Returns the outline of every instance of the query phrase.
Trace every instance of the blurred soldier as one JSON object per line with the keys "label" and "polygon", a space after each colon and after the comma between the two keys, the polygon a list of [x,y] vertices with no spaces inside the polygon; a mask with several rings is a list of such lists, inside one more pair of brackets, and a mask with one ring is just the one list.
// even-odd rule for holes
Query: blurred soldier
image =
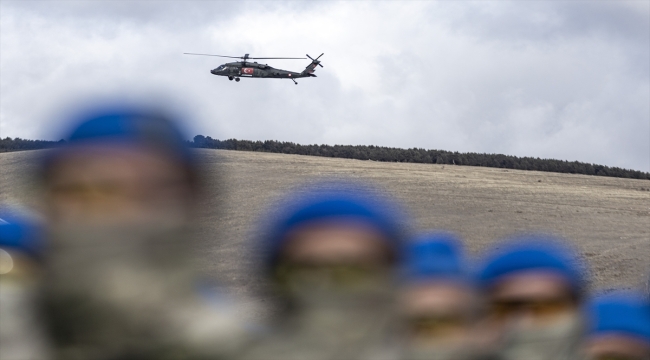
{"label": "blurred soldier", "polygon": [[320,190],[316,187],[284,205],[262,236],[262,241],[267,250],[264,271],[274,289],[284,303],[284,308],[268,336],[244,355],[244,359],[285,360],[332,359],[388,359],[397,357],[397,348],[392,345],[395,316],[394,311],[394,272],[403,234],[399,213],[392,203],[367,190],[344,185],[325,185]]}
{"label": "blurred soldier", "polygon": [[199,190],[199,169],[177,126],[167,114],[148,108],[117,107],[83,114],[65,145],[48,153],[41,170],[45,199],[45,212],[53,247],[47,277],[45,308],[57,359],[182,359],[213,358],[224,353],[237,342],[237,329],[229,314],[214,305],[193,273],[189,261],[194,242],[190,232]]}
{"label": "blurred soldier", "polygon": [[44,243],[41,231],[38,226],[24,218],[8,215],[3,211],[0,215],[0,359],[7,360],[37,360],[49,358],[49,349],[45,337],[42,320],[39,314],[38,298],[40,294],[42,277]]}
{"label": "blurred soldier", "polygon": [[640,295],[618,293],[598,297],[589,302],[586,307],[589,326],[585,347],[588,360],[650,360],[650,307]]}
{"label": "blurred soldier", "polygon": [[499,340],[499,357],[503,359],[532,360],[552,359],[557,360],[578,358],[583,326],[580,308],[583,299],[585,284],[584,270],[571,249],[562,245],[555,239],[537,236],[525,236],[500,245],[498,249],[489,257],[480,274],[480,281],[487,297],[492,332],[501,336]]}
{"label": "blurred soldier", "polygon": [[452,360],[475,359],[478,351],[473,345],[473,328],[476,320],[478,300],[474,282],[468,270],[461,243],[454,235],[446,233],[434,233],[419,236],[407,246],[404,260],[401,296],[401,311],[405,324],[407,350],[406,359]]}

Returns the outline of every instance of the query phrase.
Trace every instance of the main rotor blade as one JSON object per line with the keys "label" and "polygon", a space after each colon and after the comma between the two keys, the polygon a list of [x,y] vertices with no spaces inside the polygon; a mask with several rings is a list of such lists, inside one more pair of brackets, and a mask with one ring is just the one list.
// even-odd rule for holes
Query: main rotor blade
{"label": "main rotor blade", "polygon": [[298,59],[302,60],[307,58],[300,58],[282,57],[250,57],[247,59]]}
{"label": "main rotor blade", "polygon": [[282,57],[256,57],[238,56],[240,57],[232,56],[227,56],[211,54],[193,53],[184,53],[182,54],[193,55],[205,56],[222,57],[226,58],[243,59],[245,60],[250,59],[297,59],[302,60],[306,58],[303,58]]}
{"label": "main rotor blade", "polygon": [[221,55],[208,54],[192,53],[182,53],[184,54],[191,55],[207,56],[222,57],[227,58],[231,58],[240,59],[244,57],[223,56]]}

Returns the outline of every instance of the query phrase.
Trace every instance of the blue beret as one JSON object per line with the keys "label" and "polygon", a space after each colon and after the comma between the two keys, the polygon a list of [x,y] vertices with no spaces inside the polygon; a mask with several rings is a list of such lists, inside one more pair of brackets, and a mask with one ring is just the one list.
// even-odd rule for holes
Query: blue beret
{"label": "blue beret", "polygon": [[561,243],[559,239],[548,236],[536,235],[529,235],[512,239],[500,245],[498,249],[488,256],[478,275],[478,279],[483,287],[489,287],[505,276],[517,273],[537,270],[544,271],[551,271],[564,276],[576,293],[582,292],[586,284],[585,273],[585,268],[576,255],[573,249]]}
{"label": "blue beret", "polygon": [[[84,112],[74,117],[73,126],[68,135],[63,149],[73,146],[100,143],[111,143],[117,146],[132,144],[148,146],[161,150],[176,159],[186,162],[192,162],[192,154],[185,142],[185,138],[179,126],[179,122],[167,114],[162,112],[155,108],[131,106],[114,106],[96,108],[91,111]],[[63,152],[55,150],[45,161],[46,166],[58,157]]]}
{"label": "blue beret", "polygon": [[405,282],[415,282],[435,280],[446,280],[464,282],[469,282],[471,278],[468,271],[464,252],[461,240],[453,234],[444,232],[436,232],[420,235],[418,236],[407,245],[404,252],[403,267],[403,278]]}
{"label": "blue beret", "polygon": [[272,218],[269,225],[263,230],[262,241],[266,251],[266,265],[273,267],[276,263],[289,233],[293,230],[306,225],[330,221],[351,221],[361,223],[378,231],[385,239],[390,247],[396,250],[397,255],[401,252],[401,244],[404,234],[403,226],[404,222],[403,214],[396,204],[368,188],[362,187],[349,183],[334,183],[324,182],[313,186],[303,191],[297,192],[274,211],[277,215]]}
{"label": "blue beret", "polygon": [[36,259],[42,259],[45,251],[45,243],[43,233],[41,228],[35,224],[23,218],[14,216],[8,215],[3,211],[0,215],[0,248],[11,249],[22,252]]}
{"label": "blue beret", "polygon": [[587,318],[589,322],[588,334],[594,336],[611,333],[633,336],[650,343],[650,307],[641,296],[630,293],[616,293],[612,294],[599,296],[589,301],[586,307]]}

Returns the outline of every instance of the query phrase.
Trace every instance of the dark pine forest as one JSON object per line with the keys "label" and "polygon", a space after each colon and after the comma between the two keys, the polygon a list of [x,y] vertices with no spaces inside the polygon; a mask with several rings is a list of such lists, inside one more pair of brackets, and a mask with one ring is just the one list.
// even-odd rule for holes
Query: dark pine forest
{"label": "dark pine forest", "polygon": [[[231,139],[225,140],[214,139],[208,136],[196,135],[192,141],[188,141],[188,145],[195,148],[201,148],[290,154],[377,161],[386,162],[400,162],[434,164],[443,164],[465,166],[477,166],[510,169],[531,170],[550,172],[590,175],[650,180],[650,173],[640,171],[574,161],[521,157],[498,154],[463,153],[440,150],[429,150],[418,148],[405,149],[376,146],[356,145],[303,145],[290,142],[283,142],[270,140],[264,141],[255,141]],[[54,147],[65,142],[63,140],[57,141],[27,140],[18,138],[12,139],[8,137],[0,140],[0,152],[41,149]]]}
{"label": "dark pine forest", "polygon": [[520,157],[498,154],[463,153],[440,150],[429,150],[417,148],[407,149],[374,146],[356,145],[303,145],[290,142],[282,142],[270,140],[264,141],[255,141],[231,139],[223,140],[197,135],[190,144],[192,147],[244,151],[251,151],[303,155],[387,162],[399,162],[458,165],[541,171],[615,177],[641,179],[650,179],[650,173],[639,171],[573,161],[567,161],[526,157]]}

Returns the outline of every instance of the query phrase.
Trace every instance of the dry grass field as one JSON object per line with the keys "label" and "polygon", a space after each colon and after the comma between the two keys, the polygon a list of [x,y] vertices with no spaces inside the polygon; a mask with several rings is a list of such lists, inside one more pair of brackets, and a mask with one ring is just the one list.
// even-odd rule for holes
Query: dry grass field
{"label": "dry grass field", "polygon": [[[445,229],[457,232],[465,238],[471,254],[478,256],[502,237],[519,232],[539,231],[553,233],[564,237],[578,248],[590,264],[594,288],[632,287],[642,284],[650,271],[650,181],[488,168],[422,164],[388,163],[291,155],[241,152],[202,149],[197,151],[208,173],[209,184],[197,228],[200,239],[198,264],[204,273],[214,275],[242,295],[252,293],[260,283],[253,270],[256,263],[255,251],[249,246],[258,220],[272,201],[292,187],[323,177],[363,179],[383,188],[402,201],[410,212],[418,229]],[[36,166],[41,150],[0,154],[0,204],[35,206],[38,202],[36,187],[29,174]]]}

